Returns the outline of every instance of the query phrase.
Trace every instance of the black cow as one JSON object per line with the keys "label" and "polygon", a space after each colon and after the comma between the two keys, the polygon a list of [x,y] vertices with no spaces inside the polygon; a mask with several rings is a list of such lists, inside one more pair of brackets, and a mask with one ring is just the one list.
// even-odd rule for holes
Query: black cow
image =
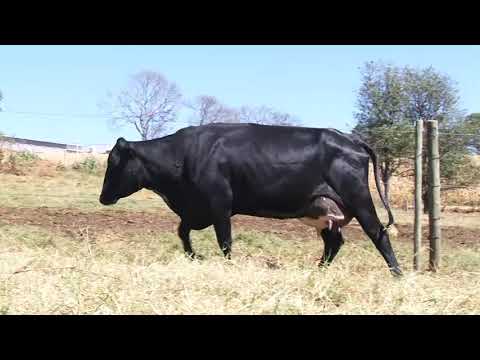
{"label": "black cow", "polygon": [[[322,264],[330,264],[344,241],[339,226],[332,226],[332,220],[355,217],[382,255],[394,275],[402,275],[390,242],[387,229],[394,222],[392,213],[380,190],[376,156],[369,146],[355,136],[328,129],[250,124],[213,124],[185,128],[171,135],[154,140],[129,142],[122,138],[118,139],[109,156],[100,202],[105,205],[115,204],[119,199],[145,188],[156,192],[181,219],[178,232],[187,255],[196,257],[191,245],[190,234],[191,229],[200,230],[213,224],[219,246],[226,257],[230,258],[232,240],[231,233],[231,216],[238,214],[280,219],[297,218],[317,228],[325,243]],[[387,227],[382,225],[377,215],[368,186],[368,170],[370,157],[373,163],[376,185],[382,201],[388,212],[389,220]],[[328,214],[325,204],[335,204],[336,214]],[[322,227],[315,220],[323,216],[329,217]]]}

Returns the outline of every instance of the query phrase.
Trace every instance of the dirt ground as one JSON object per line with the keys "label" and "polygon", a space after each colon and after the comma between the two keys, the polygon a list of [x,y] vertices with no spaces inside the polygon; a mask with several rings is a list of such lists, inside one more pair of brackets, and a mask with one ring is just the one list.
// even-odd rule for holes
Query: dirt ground
{"label": "dirt ground", "polygon": [[[133,234],[169,232],[175,233],[180,219],[173,213],[166,210],[156,213],[125,211],[121,210],[94,212],[82,212],[77,209],[51,208],[44,207],[34,208],[24,208],[0,207],[0,224],[7,225],[27,225],[36,226],[74,237],[82,236],[87,232],[90,239],[96,239],[106,232],[113,233],[120,239],[125,238]],[[297,238],[314,239],[316,234],[313,228],[304,225],[296,220],[279,220],[237,215],[232,218],[233,231],[238,230],[254,230],[274,234],[282,238]],[[479,245],[478,230],[459,227],[445,226],[442,229],[442,240],[454,245]],[[346,241],[359,238],[364,238],[365,234],[357,223],[352,222],[345,230]],[[399,231],[398,240],[412,242],[413,226],[400,224],[396,226]],[[423,239],[427,242],[428,228],[423,226]]]}

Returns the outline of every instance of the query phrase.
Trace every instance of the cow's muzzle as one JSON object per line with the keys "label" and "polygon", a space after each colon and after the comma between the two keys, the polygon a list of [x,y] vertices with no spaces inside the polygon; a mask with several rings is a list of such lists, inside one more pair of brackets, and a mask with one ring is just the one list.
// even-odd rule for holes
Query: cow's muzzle
{"label": "cow's muzzle", "polygon": [[118,199],[108,199],[103,196],[100,196],[99,201],[102,205],[113,205],[117,203]]}

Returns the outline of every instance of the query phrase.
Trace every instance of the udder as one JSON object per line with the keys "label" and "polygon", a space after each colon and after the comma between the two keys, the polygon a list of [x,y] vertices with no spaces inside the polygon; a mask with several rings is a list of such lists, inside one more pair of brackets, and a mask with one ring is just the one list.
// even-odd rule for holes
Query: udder
{"label": "udder", "polygon": [[339,229],[347,224],[351,221],[352,217],[339,207],[337,203],[331,199],[326,197],[318,197],[314,202],[309,210],[308,216],[299,218],[301,222],[309,226],[315,227],[319,231],[327,228],[331,230],[332,228]]}

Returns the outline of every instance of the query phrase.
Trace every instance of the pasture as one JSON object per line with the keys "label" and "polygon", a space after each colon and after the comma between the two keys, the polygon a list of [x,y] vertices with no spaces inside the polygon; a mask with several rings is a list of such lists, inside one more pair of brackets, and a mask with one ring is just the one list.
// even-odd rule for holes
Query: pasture
{"label": "pasture", "polygon": [[[176,235],[178,219],[156,194],[143,190],[111,207],[102,206],[98,201],[103,179],[102,168],[92,172],[62,168],[44,160],[30,165],[22,175],[0,173],[0,314],[476,314],[480,313],[480,213],[443,213],[442,224],[443,241],[441,270],[437,274],[426,271],[428,258],[427,221],[425,216],[423,229],[422,272],[412,272],[413,210],[394,209],[399,236],[391,240],[405,275],[402,279],[392,278],[380,255],[355,221],[345,229],[346,243],[329,269],[318,269],[316,265],[322,253],[323,243],[316,238],[315,231],[296,220],[276,220],[239,216],[233,218],[233,246],[232,261],[223,260],[212,228],[192,233],[193,247],[206,259],[191,261],[185,258],[180,241]],[[386,211],[377,205],[378,214],[386,223]],[[410,196],[408,183],[403,188],[405,199]],[[402,187],[392,186],[395,197]],[[401,206],[403,200],[394,200],[394,204]]]}

